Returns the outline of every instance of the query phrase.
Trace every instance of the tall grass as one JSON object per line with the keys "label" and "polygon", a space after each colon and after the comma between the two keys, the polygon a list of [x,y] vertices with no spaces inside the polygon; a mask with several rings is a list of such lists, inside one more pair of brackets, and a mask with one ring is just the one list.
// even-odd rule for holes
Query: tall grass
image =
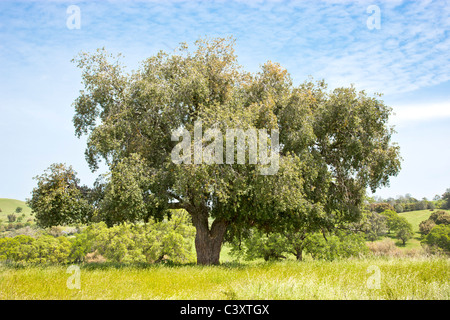
{"label": "tall grass", "polygon": [[67,282],[71,274],[67,272],[67,266],[38,266],[23,268],[0,266],[0,299],[183,299],[244,299],[426,299],[441,299],[446,300],[450,298],[450,263],[448,258],[381,258],[351,259],[331,262],[321,261],[302,262],[290,261],[268,263],[251,263],[245,264],[229,263],[218,266],[207,266],[185,265],[176,266],[160,265],[145,266],[89,265],[80,265],[80,289],[69,289]]}

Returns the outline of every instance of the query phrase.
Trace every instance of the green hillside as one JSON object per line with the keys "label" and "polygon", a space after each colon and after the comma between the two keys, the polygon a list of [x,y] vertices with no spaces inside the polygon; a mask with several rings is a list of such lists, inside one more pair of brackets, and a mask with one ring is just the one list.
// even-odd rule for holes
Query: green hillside
{"label": "green hillside", "polygon": [[[408,240],[406,247],[407,248],[409,248],[420,247],[420,243],[421,235],[419,232],[419,225],[422,221],[427,220],[433,211],[427,210],[420,210],[418,211],[412,211],[400,213],[399,212],[399,216],[401,216],[407,219],[408,221],[412,226],[413,227],[414,235],[412,239]],[[445,211],[450,213],[450,210],[435,209],[434,211]]]}
{"label": "green hillside", "polygon": [[24,213],[26,217],[32,216],[31,215],[31,208],[28,207],[24,201],[14,199],[0,198],[0,207],[1,211],[0,214],[0,218],[3,222],[7,221],[7,215],[14,213],[16,208],[18,207],[22,207],[22,213],[18,214],[21,215]]}

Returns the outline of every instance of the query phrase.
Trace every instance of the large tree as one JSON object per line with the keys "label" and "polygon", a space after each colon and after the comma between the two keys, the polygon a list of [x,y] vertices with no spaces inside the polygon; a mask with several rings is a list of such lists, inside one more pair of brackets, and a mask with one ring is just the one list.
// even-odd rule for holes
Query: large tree
{"label": "large tree", "polygon": [[[244,227],[255,226],[265,230],[277,229],[314,231],[360,219],[360,210],[367,187],[374,190],[389,183],[389,178],[400,170],[399,148],[391,142],[392,129],[387,124],[391,110],[378,97],[370,97],[352,87],[329,91],[324,81],[309,80],[295,87],[286,69],[276,63],[266,62],[257,73],[246,72],[238,63],[231,37],[196,40],[194,52],[184,43],[171,54],[162,51],[144,61],[138,70],[126,74],[119,58],[100,50],[93,54],[83,53],[73,59],[82,70],[84,88],[74,103],[75,115],[73,120],[77,136],[88,135],[86,158],[92,170],[98,169],[100,161],[104,160],[110,171],[102,185],[98,217],[111,225],[125,221],[136,221],[160,218],[172,208],[183,208],[189,213],[196,230],[195,244],[198,264],[217,264],[224,239],[239,233]],[[218,161],[219,150],[210,148],[216,141],[232,147],[236,144],[225,133],[227,129],[256,130],[264,128],[272,139],[259,135],[259,147],[266,145],[276,170],[268,171],[261,153],[256,161],[249,155],[245,162]],[[194,157],[189,158],[189,149],[183,149],[184,164],[173,160],[173,154],[180,142],[174,132],[181,129],[191,134],[181,138],[189,142],[200,120],[204,129],[215,128],[203,136],[201,153],[198,145],[189,145]],[[250,152],[254,146],[250,137],[245,147]],[[278,142],[273,132],[279,132]]]}

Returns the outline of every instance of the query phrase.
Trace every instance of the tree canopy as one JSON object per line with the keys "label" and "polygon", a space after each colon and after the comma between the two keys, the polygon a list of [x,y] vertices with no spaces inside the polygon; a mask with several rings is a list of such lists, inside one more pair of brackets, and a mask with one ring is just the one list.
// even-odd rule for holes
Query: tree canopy
{"label": "tree canopy", "polygon": [[[246,72],[238,63],[232,38],[208,38],[197,40],[193,51],[185,43],[172,53],[160,52],[142,62],[138,70],[127,73],[119,58],[99,49],[95,54],[81,53],[73,60],[81,70],[84,87],[74,103],[75,114],[73,120],[76,136],[87,135],[86,158],[92,170],[98,169],[100,161],[105,161],[110,173],[97,184],[100,196],[95,202],[98,217],[110,226],[125,221],[135,222],[152,218],[161,219],[171,208],[184,209],[188,212],[196,229],[197,263],[202,264],[217,264],[224,239],[233,237],[249,226],[256,226],[262,230],[287,230],[291,232],[326,230],[338,224],[359,220],[366,190],[388,185],[390,176],[396,175],[400,169],[399,147],[390,140],[394,130],[387,125],[391,110],[378,96],[370,97],[363,91],[357,92],[353,86],[328,90],[326,83],[310,79],[295,87],[288,71],[279,64],[268,60],[257,73]],[[261,169],[267,167],[259,154],[257,161],[250,161],[250,155],[245,163],[175,163],[170,156],[179,141],[171,137],[180,128],[192,134],[197,121],[201,121],[203,128],[221,131],[224,144],[235,146],[234,140],[227,142],[226,129],[267,130],[267,137],[259,136],[258,143],[277,155],[277,171],[273,174],[261,174]],[[204,134],[200,141],[204,151],[217,137]],[[278,149],[268,134],[279,131]],[[195,157],[205,157],[205,153],[198,154],[195,144],[191,149]],[[250,152],[252,146],[249,137],[245,149]]]}

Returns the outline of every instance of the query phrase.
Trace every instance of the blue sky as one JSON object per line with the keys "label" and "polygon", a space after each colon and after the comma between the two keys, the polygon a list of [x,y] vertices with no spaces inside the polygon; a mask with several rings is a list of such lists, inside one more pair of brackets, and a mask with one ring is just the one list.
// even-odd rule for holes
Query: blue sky
{"label": "blue sky", "polygon": [[[258,71],[259,66],[268,60],[278,62],[287,69],[296,84],[312,76],[316,79],[325,79],[330,88],[352,85],[368,93],[381,92],[385,103],[393,108],[396,114],[391,120],[397,131],[392,139],[400,144],[403,160],[401,174],[391,179],[391,187],[378,190],[377,196],[394,197],[408,193],[417,198],[432,198],[450,186],[450,1],[197,1],[180,1],[0,1],[0,198],[26,199],[35,185],[33,177],[42,173],[51,163],[62,162],[73,166],[83,183],[90,185],[97,175],[90,172],[84,158],[85,138],[77,139],[74,134],[72,103],[82,88],[81,73],[70,60],[81,50],[91,52],[103,46],[112,53],[121,52],[124,56],[123,62],[130,70],[138,68],[139,62],[161,50],[172,51],[181,41],[191,44],[201,36],[234,36],[239,61],[247,71]],[[66,10],[71,4],[80,8],[80,29],[69,29],[66,23],[70,16]],[[369,6],[379,7],[379,28],[368,28],[377,14]]]}

